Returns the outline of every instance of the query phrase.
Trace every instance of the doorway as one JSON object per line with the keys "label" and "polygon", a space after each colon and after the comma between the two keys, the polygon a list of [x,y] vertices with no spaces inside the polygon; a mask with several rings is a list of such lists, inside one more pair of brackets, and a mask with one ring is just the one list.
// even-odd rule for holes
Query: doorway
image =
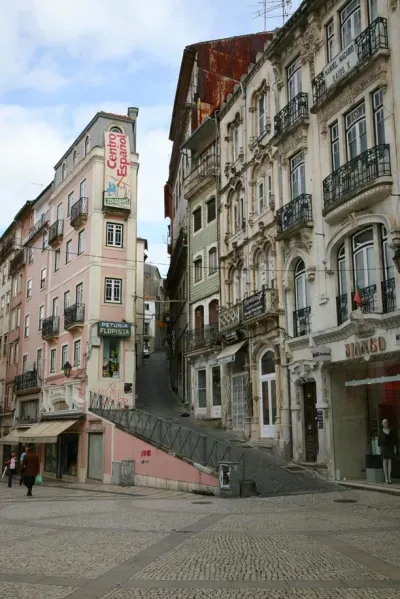
{"label": "doorway", "polygon": [[238,374],[232,376],[232,426],[233,430],[241,431],[245,431],[246,415],[246,374]]}
{"label": "doorway", "polygon": [[89,436],[88,466],[88,479],[98,480],[103,481],[103,434],[99,433],[90,433]]}
{"label": "doorway", "polygon": [[305,438],[306,460],[308,462],[316,462],[319,450],[318,441],[317,416],[316,401],[316,385],[314,381],[303,385],[304,408]]}

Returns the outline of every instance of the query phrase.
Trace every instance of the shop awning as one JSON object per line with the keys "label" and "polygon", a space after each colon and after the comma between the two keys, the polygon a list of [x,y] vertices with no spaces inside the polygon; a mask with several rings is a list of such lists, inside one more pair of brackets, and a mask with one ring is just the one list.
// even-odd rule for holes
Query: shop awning
{"label": "shop awning", "polygon": [[21,434],[15,429],[9,433],[9,434],[4,437],[0,438],[0,444],[3,445],[18,445],[20,436]]}
{"label": "shop awning", "polygon": [[33,426],[24,433],[19,435],[19,439],[21,443],[56,443],[58,436],[72,426],[76,424],[77,420],[73,420],[43,421]]}
{"label": "shop awning", "polygon": [[245,340],[238,343],[225,347],[222,351],[217,357],[216,359],[219,364],[225,364],[233,362],[235,359],[236,354],[243,346],[247,342]]}

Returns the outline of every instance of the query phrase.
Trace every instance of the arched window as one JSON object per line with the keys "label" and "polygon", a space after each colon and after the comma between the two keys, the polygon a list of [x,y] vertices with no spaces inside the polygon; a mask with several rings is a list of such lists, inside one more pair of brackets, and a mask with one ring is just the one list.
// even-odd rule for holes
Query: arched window
{"label": "arched window", "polygon": [[78,151],[74,150],[73,155],[73,166],[75,166],[77,162],[77,152]]}
{"label": "arched window", "polygon": [[214,247],[209,250],[208,257],[208,275],[212,275],[216,273],[218,269],[217,258],[217,249]]}
{"label": "arched window", "polygon": [[263,286],[267,287],[267,277],[266,258],[263,252],[259,252],[256,258],[256,274],[255,287],[257,290],[261,290]]}
{"label": "arched window", "polygon": [[66,166],[65,162],[62,166],[62,179],[64,182],[66,175]]}
{"label": "arched window", "polygon": [[386,282],[394,278],[395,274],[395,268],[393,260],[393,251],[389,248],[388,243],[388,236],[386,227],[382,225],[381,229],[382,249],[384,277],[383,277]]}
{"label": "arched window", "polygon": [[121,134],[122,134],[122,130],[118,127],[114,126],[115,127],[112,127],[110,131],[114,133]]}
{"label": "arched window", "polygon": [[274,426],[277,414],[276,401],[276,380],[274,354],[269,350],[262,355],[259,362],[259,382],[261,399],[260,404],[260,411],[261,433],[262,437],[274,437]]}
{"label": "arched window", "polygon": [[209,324],[212,325],[216,325],[218,322],[218,313],[219,303],[217,299],[215,299],[210,302],[208,307],[209,313]]}
{"label": "arched window", "polygon": [[[374,247],[373,228],[369,227],[361,231],[353,236],[352,241],[354,276],[354,282],[355,290],[358,289],[360,297],[362,301],[363,311],[365,313],[375,312],[377,308],[377,296],[376,265]],[[356,301],[354,308],[359,307]]]}
{"label": "arched window", "polygon": [[88,135],[87,135],[85,139],[84,148],[84,152],[85,156],[87,156],[89,152],[90,148],[90,139]]}
{"label": "arched window", "polygon": [[305,270],[305,266],[304,262],[301,258],[297,263],[295,269],[295,301],[296,311],[307,307],[306,279]]}
{"label": "arched window", "polygon": [[236,269],[235,268],[232,272],[232,303],[235,304],[239,301],[240,297],[240,270]]}
{"label": "arched window", "polygon": [[338,250],[338,279],[339,295],[341,296],[347,294],[346,263],[345,249],[344,245]]}
{"label": "arched window", "polygon": [[242,266],[240,270],[240,291],[241,299],[245,298],[247,294],[247,284],[246,269]]}
{"label": "arched window", "polygon": [[203,329],[204,327],[204,307],[202,306],[197,306],[195,310],[195,328],[198,329]]}

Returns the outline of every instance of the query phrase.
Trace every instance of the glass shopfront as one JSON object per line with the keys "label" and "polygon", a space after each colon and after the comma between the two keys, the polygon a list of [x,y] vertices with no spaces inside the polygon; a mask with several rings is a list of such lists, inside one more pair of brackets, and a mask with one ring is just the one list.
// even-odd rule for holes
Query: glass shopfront
{"label": "glass shopfront", "polygon": [[61,478],[65,475],[76,477],[78,472],[79,434],[63,434],[58,437],[57,443],[53,444],[45,443],[45,472],[55,474],[57,478]]}

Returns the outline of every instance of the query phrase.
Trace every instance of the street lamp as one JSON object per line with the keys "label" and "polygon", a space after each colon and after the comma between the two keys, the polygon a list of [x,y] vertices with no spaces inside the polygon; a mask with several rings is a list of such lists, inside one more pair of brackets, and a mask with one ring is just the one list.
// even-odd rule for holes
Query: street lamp
{"label": "street lamp", "polygon": [[394,263],[398,272],[400,273],[400,248],[399,246],[396,250],[394,255],[393,258]]}
{"label": "street lamp", "polygon": [[64,375],[68,378],[69,378],[71,374],[72,368],[71,364],[67,361],[64,365],[63,367]]}

